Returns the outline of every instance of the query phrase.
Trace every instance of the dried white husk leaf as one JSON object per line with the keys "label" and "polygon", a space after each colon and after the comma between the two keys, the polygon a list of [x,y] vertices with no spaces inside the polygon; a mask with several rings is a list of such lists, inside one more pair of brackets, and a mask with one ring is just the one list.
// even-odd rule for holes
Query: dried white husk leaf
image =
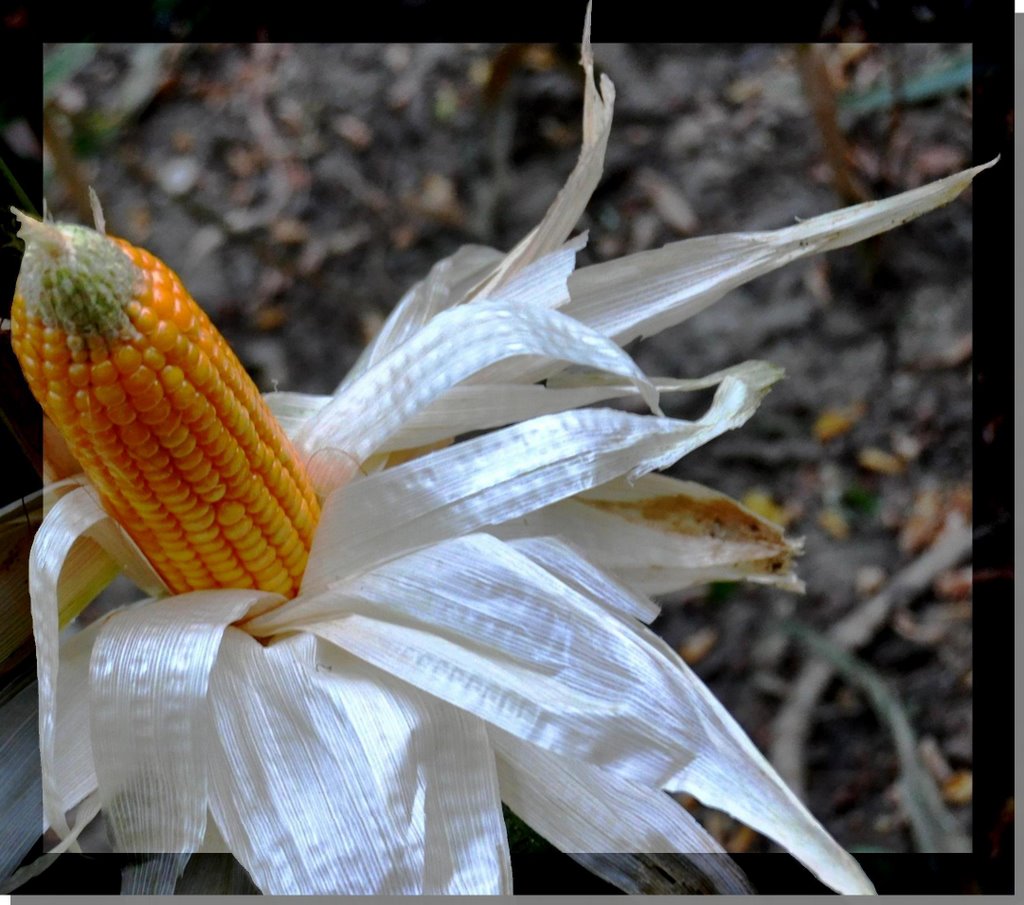
{"label": "dried white husk leaf", "polygon": [[76,488],[59,500],[44,520],[37,533],[30,553],[29,580],[34,635],[36,646],[37,676],[39,691],[40,754],[42,774],[44,820],[63,838],[69,834],[54,767],[57,711],[57,685],[59,673],[59,621],[62,597],[68,594],[61,586],[63,566],[72,549],[89,530],[108,517],[85,488]]}
{"label": "dried white husk leaf", "polygon": [[541,417],[428,454],[406,464],[349,483],[326,499],[303,584],[303,593],[313,593],[330,583],[424,545],[513,519],[622,475],[635,476],[671,463],[706,441],[747,421],[779,371],[761,362],[751,362],[724,378],[706,415],[693,422],[600,409],[576,411]]}
{"label": "dried white husk leaf", "polygon": [[611,860],[608,865],[616,868],[613,876],[601,869],[602,861],[579,859],[582,863],[629,893],[680,892],[663,874],[647,872],[643,862],[628,857],[629,853],[682,853],[699,855],[689,862],[702,871],[705,890],[708,883],[714,884],[711,891],[748,891],[749,886],[731,858],[689,812],[663,791],[632,782],[614,773],[574,759],[566,758],[525,742],[492,726],[489,734],[498,756],[498,773],[503,801],[528,825],[560,850],[573,854],[595,854]]}
{"label": "dried white husk leaf", "polygon": [[708,806],[722,810],[780,844],[826,884],[842,894],[874,895],[874,887],[854,858],[835,841],[788,787],[738,724],[674,650],[649,629],[641,628],[640,632],[664,668],[676,690],[675,694],[702,717],[701,735],[707,747],[680,770],[678,774],[662,785],[667,791],[689,793]]}
{"label": "dried white husk leaf", "polygon": [[995,164],[994,160],[908,192],[831,212],[776,231],[728,234],[684,240],[655,250],[579,269],[568,279],[572,301],[562,310],[623,345],[639,337],[653,335],[702,311],[733,289],[761,275],[802,258],[849,245],[902,224],[947,203],[963,192],[978,173]]}
{"label": "dried white husk leaf", "polygon": [[[624,383],[610,375],[597,372],[554,374],[545,385],[514,383],[464,383],[450,387],[439,397],[409,418],[396,433],[381,443],[374,454],[416,449],[467,433],[501,427],[543,415],[580,408],[608,400],[639,396],[637,385]],[[265,400],[289,437],[294,437],[303,424],[331,401],[332,396],[275,391],[265,395]],[[657,377],[649,379],[659,396],[670,393],[696,391],[716,386],[727,376],[734,374],[742,376],[748,366],[741,364],[702,377],[685,379]]]}
{"label": "dried white husk leaf", "polygon": [[728,810],[753,828],[777,840],[831,886],[846,892],[868,892],[871,888],[854,860],[835,843],[790,791],[689,668],[656,636],[637,622],[630,625],[490,536],[475,535],[439,544],[385,565],[353,581],[344,592],[365,602],[360,610],[307,628],[325,640],[531,744],[606,769],[631,782],[691,792],[707,804]]}
{"label": "dried white husk leaf", "polygon": [[290,439],[293,439],[300,426],[331,401],[333,396],[274,390],[264,395],[264,399],[276,419]]}
{"label": "dried white husk leaf", "polygon": [[[295,442],[298,452],[308,460],[322,447],[339,449],[360,464],[413,415],[448,389],[494,361],[518,355],[541,355],[607,371],[635,382],[650,407],[657,408],[657,391],[627,355],[613,343],[556,312],[525,306],[511,307],[501,302],[486,302],[441,313],[411,339],[378,362],[309,419],[296,431]],[[381,399],[388,399],[390,404],[382,406]],[[334,488],[322,487],[324,494]]]}
{"label": "dried white husk leaf", "polygon": [[[364,602],[358,613],[309,629],[385,669],[520,736],[558,752],[606,766],[655,787],[675,775],[694,753],[668,740],[681,727],[699,728],[681,704],[664,695],[665,681],[634,629],[503,542],[486,535],[472,535],[433,546],[382,566],[350,582],[343,592]],[[392,640],[390,658],[372,649],[373,638]]]}
{"label": "dried white husk leaf", "polygon": [[476,291],[473,295],[487,296],[506,283],[523,268],[556,249],[564,242],[582,214],[602,175],[605,153],[610,133],[615,95],[614,85],[606,75],[602,75],[598,92],[594,77],[592,49],[590,43],[590,10],[588,5],[581,51],[581,63],[585,75],[583,125],[583,144],[577,164],[539,224],[506,256],[497,269]]}
{"label": "dried white husk leaf", "polygon": [[93,645],[105,618],[101,618],[83,629],[66,637],[60,645],[60,665],[57,682],[56,713],[56,736],[54,744],[53,778],[58,795],[60,811],[65,814],[96,789],[97,784],[90,728],[91,707],[89,689],[89,666]]}
{"label": "dried white husk leaf", "polygon": [[639,594],[616,581],[605,572],[597,568],[575,547],[560,537],[544,536],[532,536],[510,541],[511,547],[545,569],[566,585],[598,602],[609,611],[627,619],[636,619],[646,624],[651,622],[660,613],[660,607],[645,595]]}
{"label": "dried white husk leaf", "polygon": [[510,872],[493,759],[482,724],[445,706],[349,657],[329,657],[318,669],[315,639],[305,634],[265,647],[237,629],[229,629],[211,683],[211,716],[215,740],[210,757],[213,813],[224,837],[262,890],[273,893],[353,894],[372,889],[384,894],[439,893],[497,894],[510,892]]}
{"label": "dried white husk leaf", "polygon": [[[638,385],[619,383],[607,375],[595,372],[554,375],[545,385],[512,383],[466,384],[453,387],[428,407],[412,417],[402,429],[382,445],[380,451],[385,452],[421,447],[461,434],[504,426],[544,415],[586,407],[603,401],[639,396]],[[729,374],[744,374],[743,364],[704,377],[694,379],[650,378],[659,397],[667,393],[694,391],[716,386]],[[507,374],[515,379],[519,374]]]}
{"label": "dried white husk leaf", "polygon": [[401,298],[379,331],[335,391],[339,392],[388,353],[411,337],[437,314],[465,300],[468,293],[493,271],[504,256],[499,250],[468,244],[434,265],[426,277],[412,286]]}
{"label": "dried white husk leaf", "polygon": [[93,646],[90,668],[91,735],[98,783],[111,841],[119,852],[185,853],[197,850],[204,836],[207,810],[206,737],[206,699],[209,677],[226,627],[253,609],[282,601],[281,596],[253,590],[210,590],[177,595],[172,602],[158,601],[117,611],[104,623]]}
{"label": "dried white husk leaf", "polygon": [[489,730],[493,745],[498,755],[498,773],[503,801],[533,829],[562,851],[581,853],[631,852],[702,852],[724,854],[724,849],[685,809],[661,790],[629,781],[615,773],[578,760],[560,756],[492,726]]}
{"label": "dried white husk leaf", "polygon": [[650,595],[668,594],[713,581],[746,580],[800,592],[804,586],[792,571],[792,561],[801,549],[800,541],[786,538],[781,527],[766,520],[729,497],[695,483],[651,473],[633,482],[615,480],[496,527],[495,534],[506,539],[554,534],[573,543],[584,556],[624,582],[626,586]]}

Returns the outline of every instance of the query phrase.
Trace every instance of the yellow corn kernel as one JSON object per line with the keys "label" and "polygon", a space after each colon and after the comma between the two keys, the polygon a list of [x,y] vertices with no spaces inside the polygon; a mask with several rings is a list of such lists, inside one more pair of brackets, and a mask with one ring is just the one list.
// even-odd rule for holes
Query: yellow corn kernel
{"label": "yellow corn kernel", "polygon": [[174,593],[212,587],[257,587],[291,596],[297,592],[319,514],[319,503],[296,453],[232,351],[171,270],[148,252],[82,227],[40,223],[21,216],[26,249],[11,317],[12,344],[32,391],[64,437],[104,502]]}

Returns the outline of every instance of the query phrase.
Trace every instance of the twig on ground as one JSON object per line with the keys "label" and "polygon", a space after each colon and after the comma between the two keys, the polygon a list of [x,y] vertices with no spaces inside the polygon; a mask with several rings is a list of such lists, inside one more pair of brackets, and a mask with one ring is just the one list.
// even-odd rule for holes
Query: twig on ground
{"label": "twig on ground", "polygon": [[836,91],[826,65],[819,51],[812,45],[798,45],[797,50],[797,69],[806,95],[819,130],[825,154],[833,173],[833,180],[836,191],[844,203],[850,204],[870,200],[870,194],[850,167],[850,151],[845,137],[838,123]]}
{"label": "twig on ground", "polygon": [[923,765],[917,750],[917,739],[903,704],[882,677],[872,668],[823,635],[797,623],[788,623],[785,629],[826,661],[848,681],[860,688],[867,694],[877,714],[892,734],[901,768],[900,797],[910,822],[917,850],[921,852],[949,853],[970,851],[970,843],[943,802],[938,787]]}
{"label": "twig on ground", "polygon": [[[909,602],[930,586],[936,575],[960,564],[970,553],[972,546],[972,529],[957,516],[950,519],[944,532],[932,547],[898,574],[882,591],[858,607],[846,617],[834,625],[826,637],[834,645],[844,651],[856,650],[868,642],[886,622],[894,609]],[[806,780],[803,756],[815,707],[836,672],[835,664],[816,658],[805,665],[792,683],[788,699],[774,720],[772,733],[773,741],[770,758],[774,766],[798,797],[806,801]]]}

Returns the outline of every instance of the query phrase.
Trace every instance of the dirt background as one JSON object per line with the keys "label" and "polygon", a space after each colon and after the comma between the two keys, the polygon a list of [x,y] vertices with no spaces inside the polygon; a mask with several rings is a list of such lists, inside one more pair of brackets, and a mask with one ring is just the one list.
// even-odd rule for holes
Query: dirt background
{"label": "dirt background", "polygon": [[[437,261],[467,242],[509,248],[538,221],[574,163],[580,142],[581,80],[575,45],[337,45],[48,48],[46,198],[56,218],[90,222],[83,188],[91,184],[102,198],[108,230],[148,248],[170,264],[224,332],[261,387],[325,393],[335,386],[402,293]],[[876,241],[786,268],[741,288],[696,318],[631,350],[648,374],[694,377],[755,356],[782,365],[788,374],[747,426],[689,455],[672,472],[746,500],[807,541],[798,569],[808,591],[803,598],[747,585],[716,586],[686,599],[668,599],[656,627],[688,660],[764,751],[772,745],[772,725],[808,652],[776,630],[783,617],[822,631],[860,606],[933,543],[947,515],[971,510],[971,192],[959,201]],[[614,80],[618,95],[603,181],[578,227],[591,230],[580,264],[651,248],[690,235],[780,227],[842,204],[826,154],[831,144],[813,114],[796,47],[772,45],[596,45],[596,64]],[[971,163],[970,46],[945,44],[817,48],[814,52],[833,82],[848,174],[868,198],[886,196]],[[942,571],[873,634],[858,660],[886,682],[910,721],[923,770],[935,780],[953,824],[970,839],[972,747],[972,596],[969,570]],[[804,758],[808,806],[843,846],[859,852],[909,852],[916,848],[907,809],[896,788],[900,767],[891,735],[861,688],[837,679],[814,709]],[[855,112],[847,101],[887,83],[932,86],[924,98]],[[721,815],[704,815],[712,831],[732,850],[758,852],[770,847]],[[669,414],[693,415],[698,407],[669,402]]]}

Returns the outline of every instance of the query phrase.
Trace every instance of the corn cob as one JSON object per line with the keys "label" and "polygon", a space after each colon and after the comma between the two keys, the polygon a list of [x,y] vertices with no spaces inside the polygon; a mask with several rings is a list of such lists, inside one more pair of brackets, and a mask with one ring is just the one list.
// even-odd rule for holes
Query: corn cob
{"label": "corn cob", "polygon": [[150,253],[85,227],[39,222],[19,214],[26,247],[11,315],[12,344],[33,394],[64,437],[107,508],[141,549],[173,594],[207,588],[258,588],[293,596],[297,592],[319,516],[319,504],[300,460],[230,347],[169,268]]}

